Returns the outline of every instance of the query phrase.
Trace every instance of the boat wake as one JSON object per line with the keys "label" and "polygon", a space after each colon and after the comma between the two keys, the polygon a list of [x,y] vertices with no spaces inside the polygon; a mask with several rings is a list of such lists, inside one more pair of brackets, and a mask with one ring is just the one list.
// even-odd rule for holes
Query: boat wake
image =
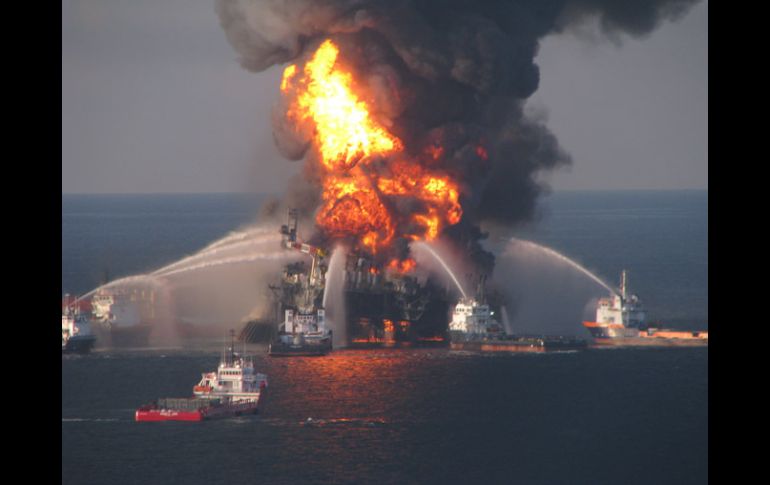
{"label": "boat wake", "polygon": [[388,422],[381,418],[337,418],[325,419],[308,417],[305,421],[299,422],[302,426],[325,427],[376,427],[384,425]]}

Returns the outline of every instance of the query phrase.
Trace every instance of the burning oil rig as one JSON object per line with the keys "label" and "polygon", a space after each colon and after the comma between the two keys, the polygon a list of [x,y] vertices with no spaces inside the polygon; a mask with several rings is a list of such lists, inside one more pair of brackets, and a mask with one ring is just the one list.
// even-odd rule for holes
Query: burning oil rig
{"label": "burning oil rig", "polygon": [[[429,278],[423,282],[410,273],[414,268],[414,261],[409,259],[399,264],[393,261],[389,264],[378,264],[373,258],[362,251],[347,251],[342,278],[344,309],[337,309],[333,325],[347,337],[342,346],[360,347],[405,344],[440,345],[446,341],[450,302],[447,288]],[[285,266],[279,283],[269,285],[273,297],[272,314],[247,322],[240,334],[240,340],[251,342],[273,340],[273,346],[283,338],[284,343],[289,344],[289,335],[296,339],[300,334],[305,341],[321,340],[326,336],[327,324],[324,296],[327,288],[328,250],[299,241],[297,237],[298,214],[296,210],[290,210],[288,224],[281,227],[283,249],[300,251],[310,256],[310,266],[304,261],[294,262]],[[297,353],[324,353],[324,343],[311,350],[295,339]]]}
{"label": "burning oil rig", "polygon": [[427,344],[431,342],[442,343],[446,340],[446,336],[450,303],[446,288],[429,279],[422,285],[417,278],[399,269],[377,267],[372,260],[360,255],[352,253],[347,256],[344,278],[345,312],[350,346],[363,346],[404,342]]}

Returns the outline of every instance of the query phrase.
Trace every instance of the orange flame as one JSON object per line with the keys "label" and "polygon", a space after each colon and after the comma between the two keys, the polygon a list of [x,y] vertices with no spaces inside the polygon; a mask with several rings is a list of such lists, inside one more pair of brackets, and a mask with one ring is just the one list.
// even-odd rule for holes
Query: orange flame
{"label": "orange flame", "polygon": [[[340,50],[329,40],[325,40],[304,68],[303,88],[296,99],[296,106],[290,110],[289,115],[301,121],[312,119],[317,133],[315,141],[320,152],[322,161],[328,170],[348,169],[355,165],[361,158],[376,153],[381,154],[401,149],[401,142],[371,118],[367,105],[354,94],[352,88],[352,74],[334,68]],[[293,75],[284,71],[284,79],[290,81]]]}
{"label": "orange flame", "polygon": [[408,273],[414,269],[417,263],[412,258],[408,258],[403,260],[393,259],[388,263],[387,268],[392,271],[402,274]]}
{"label": "orange flame", "polygon": [[[344,70],[339,59],[340,49],[330,40],[325,40],[300,71],[295,64],[288,66],[283,73],[280,90],[291,97],[287,118],[298,124],[309,124],[313,133],[312,142],[321,164],[322,204],[316,215],[316,221],[326,234],[335,238],[354,237],[373,254],[390,245],[396,237],[433,240],[446,226],[458,223],[463,215],[459,201],[459,187],[448,175],[435,170],[428,170],[406,156],[402,142],[373,117],[371,108],[356,92],[352,74]],[[394,208],[393,200],[404,197],[412,199],[408,215],[400,215]],[[436,145],[428,150],[434,160],[442,157],[443,147]]]}
{"label": "orange flame", "polygon": [[296,73],[296,65],[290,65],[284,70],[283,74],[280,88],[282,92],[287,92],[289,83]]}

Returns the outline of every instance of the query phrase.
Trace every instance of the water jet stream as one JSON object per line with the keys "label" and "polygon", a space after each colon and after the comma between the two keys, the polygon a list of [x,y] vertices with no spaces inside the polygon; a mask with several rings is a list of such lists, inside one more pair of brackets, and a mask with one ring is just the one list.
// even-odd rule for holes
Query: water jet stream
{"label": "water jet stream", "polygon": [[423,242],[416,242],[415,246],[424,248],[438,261],[449,275],[456,285],[462,295],[464,299],[468,297],[459,282],[452,271],[440,256],[427,244]]}
{"label": "water jet stream", "polygon": [[222,246],[229,245],[235,242],[243,240],[253,235],[267,234],[276,232],[273,229],[264,227],[257,227],[239,231],[235,231],[220,239],[211,243],[198,253],[204,253]]}
{"label": "water jet stream", "polygon": [[511,238],[510,242],[541,251],[551,256],[552,256],[576,269],[606,289],[613,294],[619,294],[617,290],[613,288],[602,280],[597,276],[582,266],[571,259],[552,249],[533,242],[516,238]]}
{"label": "water jet stream", "polygon": [[219,266],[226,265],[253,262],[263,260],[273,260],[289,258],[296,256],[287,252],[278,251],[266,253],[264,252],[219,259],[177,269],[156,274],[154,272],[153,275],[165,277],[187,272]]}
{"label": "water jet stream", "polygon": [[164,288],[165,281],[156,277],[153,275],[136,275],[134,276],[130,276],[117,279],[97,287],[90,291],[78,297],[76,301],[82,300],[96,293],[98,290],[105,289],[116,286],[120,284],[149,284],[150,286]]}
{"label": "water jet stream", "polygon": [[326,311],[327,318],[327,322],[333,333],[333,346],[336,348],[345,345],[347,337],[346,329],[344,283],[345,273],[344,275],[346,253],[346,249],[341,246],[337,246],[332,253],[326,275],[323,299],[322,304]]}
{"label": "water jet stream", "polygon": [[278,242],[281,236],[277,234],[268,234],[244,241],[237,241],[231,242],[225,245],[219,245],[215,247],[212,245],[192,255],[170,264],[152,272],[153,276],[166,273],[172,270],[181,268],[193,262],[215,256],[222,252],[231,251],[238,248],[254,245],[255,246],[270,242]]}

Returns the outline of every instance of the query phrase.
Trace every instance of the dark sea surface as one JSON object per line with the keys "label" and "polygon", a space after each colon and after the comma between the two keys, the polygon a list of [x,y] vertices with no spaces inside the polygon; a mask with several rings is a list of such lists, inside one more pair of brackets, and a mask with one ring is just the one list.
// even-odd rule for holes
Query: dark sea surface
{"label": "dark sea surface", "polygon": [[[188,395],[202,373],[216,368],[221,347],[214,343],[185,348],[155,348],[139,350],[99,350],[87,356],[62,356],[62,484],[363,483],[659,484],[702,484],[708,482],[708,348],[619,348],[536,355],[494,355],[438,349],[342,350],[321,358],[270,359],[258,345],[248,349],[271,381],[258,416],[199,423],[134,423],[134,408],[156,398]],[[708,328],[708,215],[707,192],[580,192],[555,194],[543,202],[543,218],[537,226],[514,233],[560,251],[612,282],[621,268],[632,268],[634,289],[659,318],[695,328]],[[98,285],[107,271],[110,279],[148,271],[192,253],[254,218],[260,198],[228,195],[62,196],[62,293],[84,293]]]}

